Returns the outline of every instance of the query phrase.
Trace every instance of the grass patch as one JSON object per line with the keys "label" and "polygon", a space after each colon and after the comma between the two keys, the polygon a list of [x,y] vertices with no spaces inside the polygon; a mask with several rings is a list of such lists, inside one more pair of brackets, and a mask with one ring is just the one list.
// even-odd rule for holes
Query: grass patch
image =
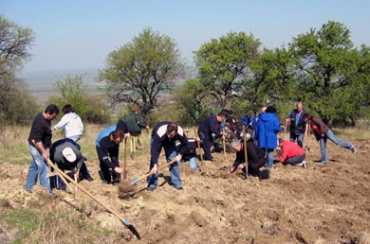
{"label": "grass patch", "polygon": [[13,228],[17,228],[21,230],[22,232],[22,236],[28,236],[31,232],[39,227],[41,221],[39,215],[33,211],[22,208],[19,208],[9,213],[0,215],[0,219],[6,223],[6,227],[9,229]]}

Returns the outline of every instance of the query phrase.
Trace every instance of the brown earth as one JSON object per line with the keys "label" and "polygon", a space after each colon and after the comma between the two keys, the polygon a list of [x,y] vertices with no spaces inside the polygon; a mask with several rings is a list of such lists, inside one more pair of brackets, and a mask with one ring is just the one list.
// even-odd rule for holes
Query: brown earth
{"label": "brown earth", "polygon": [[[169,173],[167,169],[160,171],[159,188],[151,192],[146,191],[146,181],[142,180],[137,183],[132,194],[128,196],[122,196],[121,191],[125,185],[115,186],[103,184],[98,175],[98,164],[96,159],[88,160],[88,167],[96,181],[91,182],[83,181],[79,183],[98,199],[109,206],[134,225],[142,237],[139,242],[128,229],[124,227],[118,218],[107,211],[80,191],[74,196],[63,191],[56,191],[57,197],[49,197],[39,185],[35,188],[32,194],[25,192],[24,187],[28,167],[9,165],[0,169],[0,199],[8,199],[11,208],[47,209],[52,205],[61,209],[72,208],[88,216],[92,221],[99,222],[100,226],[111,231],[111,235],[105,239],[103,243],[289,243],[370,243],[370,174],[369,159],[370,139],[348,140],[358,148],[356,155],[328,141],[328,157],[330,161],[325,165],[315,163],[320,157],[319,144],[312,138],[307,156],[308,168],[303,168],[276,164],[270,179],[261,181],[255,178],[245,180],[239,170],[233,174],[226,173],[234,158],[234,153],[228,153],[225,161],[223,153],[214,153],[217,162],[203,164],[203,172],[190,170],[187,163],[181,165],[181,174],[184,190],[178,191],[168,184]],[[148,157],[146,152],[141,156],[136,156],[133,160],[127,159],[130,181],[147,173]]]}

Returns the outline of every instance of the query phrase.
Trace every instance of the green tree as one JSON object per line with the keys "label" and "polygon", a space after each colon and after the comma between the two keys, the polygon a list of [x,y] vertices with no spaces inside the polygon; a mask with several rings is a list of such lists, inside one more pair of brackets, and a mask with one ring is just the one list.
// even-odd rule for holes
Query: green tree
{"label": "green tree", "polygon": [[359,106],[364,106],[366,93],[363,89],[369,86],[369,81],[368,56],[368,48],[363,47],[361,51],[356,50],[350,39],[350,30],[342,24],[337,22],[330,21],[326,24],[324,24],[320,30],[311,29],[308,33],[300,35],[294,39],[290,46],[293,56],[297,59],[296,72],[295,77],[304,100],[306,100],[309,107],[313,110],[325,121],[331,123],[334,121],[339,121],[344,122],[350,120],[350,124],[354,124],[354,115]]}
{"label": "green tree", "polygon": [[48,103],[53,103],[57,104],[61,108],[67,104],[71,104],[75,110],[79,115],[83,121],[94,123],[104,123],[109,121],[110,115],[108,108],[101,95],[93,94],[95,95],[90,95],[86,92],[87,84],[83,80],[83,75],[77,75],[74,77],[68,76],[64,79],[58,78],[53,87],[58,91],[58,95],[49,97]]}
{"label": "green tree", "polygon": [[182,115],[180,119],[181,124],[186,125],[190,125],[199,123],[205,117],[210,114],[209,109],[215,106],[214,101],[210,95],[207,89],[200,83],[198,79],[192,79],[187,81],[184,85],[181,90],[177,91],[174,97],[176,104],[176,110],[181,111],[180,114]]}
{"label": "green tree", "polygon": [[175,42],[169,37],[153,31],[149,28],[145,28],[143,32],[133,38],[132,42],[125,45],[109,54],[106,60],[106,66],[100,73],[100,80],[107,82],[107,93],[112,105],[119,103],[134,104],[141,109],[141,113],[145,116],[151,110],[157,107],[159,102],[158,97],[164,92],[169,91],[175,79],[179,78],[183,73],[184,65],[180,60],[180,53]]}
{"label": "green tree", "polygon": [[235,94],[239,91],[243,84],[243,77],[250,73],[250,67],[253,63],[258,55],[258,50],[261,43],[258,39],[254,39],[253,35],[248,36],[243,32],[237,33],[231,32],[224,36],[223,36],[218,39],[212,39],[211,42],[203,44],[198,51],[195,52],[200,76],[200,81],[217,102],[220,109],[225,108]]}
{"label": "green tree", "polygon": [[16,78],[16,73],[22,69],[24,62],[29,60],[30,55],[28,50],[34,40],[34,35],[31,29],[22,27],[0,15],[0,117],[1,123],[21,123],[31,119],[34,114],[36,107],[36,100],[32,96],[26,84],[21,80]]}

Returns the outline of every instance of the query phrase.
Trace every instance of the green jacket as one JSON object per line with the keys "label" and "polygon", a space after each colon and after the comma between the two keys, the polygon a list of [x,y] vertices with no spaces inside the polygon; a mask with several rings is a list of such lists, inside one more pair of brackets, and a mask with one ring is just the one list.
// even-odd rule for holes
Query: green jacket
{"label": "green jacket", "polygon": [[145,121],[140,115],[136,113],[133,113],[128,116],[127,116],[125,120],[130,134],[134,136],[140,135],[141,134],[141,130],[142,128],[146,128],[147,125]]}

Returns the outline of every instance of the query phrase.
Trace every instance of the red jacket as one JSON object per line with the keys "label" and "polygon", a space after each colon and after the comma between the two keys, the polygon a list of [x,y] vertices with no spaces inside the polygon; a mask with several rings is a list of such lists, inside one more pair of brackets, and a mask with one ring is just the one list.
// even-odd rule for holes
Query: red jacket
{"label": "red jacket", "polygon": [[301,156],[305,154],[305,151],[297,144],[293,142],[289,141],[283,141],[282,146],[282,151],[280,159],[280,162],[283,163],[288,159],[297,156]]}

